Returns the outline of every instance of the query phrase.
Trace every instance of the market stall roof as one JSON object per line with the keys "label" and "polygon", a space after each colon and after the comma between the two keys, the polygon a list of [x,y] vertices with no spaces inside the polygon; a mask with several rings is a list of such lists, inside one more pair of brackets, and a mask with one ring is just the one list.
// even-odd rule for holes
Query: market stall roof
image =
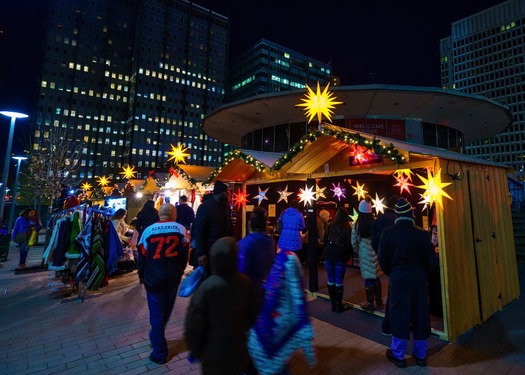
{"label": "market stall roof", "polygon": [[160,191],[160,189],[157,185],[154,178],[148,178],[144,184],[140,189],[141,192],[144,193],[154,193]]}
{"label": "market stall roof", "polygon": [[312,173],[349,146],[346,142],[341,141],[331,136],[322,135],[313,142],[306,144],[302,152],[289,159],[287,163],[283,164],[279,171],[287,173],[308,174]]}
{"label": "market stall roof", "polygon": [[[375,139],[374,136],[363,133],[359,133],[350,129],[340,127],[328,124],[324,124],[322,129],[327,129],[333,132],[337,136],[325,135],[321,135],[311,142],[306,142],[303,146],[302,151],[289,158],[279,167],[279,172],[291,174],[309,174],[313,173],[330,160],[350,146],[347,142],[339,138],[337,133],[347,133],[365,138],[371,142]],[[502,164],[444,149],[395,140],[389,138],[383,137],[377,140],[386,145],[391,146],[401,154],[407,162],[414,156],[420,158],[438,158],[458,161],[467,163],[494,166],[508,169],[509,167]]]}
{"label": "market stall roof", "polygon": [[182,170],[189,176],[196,181],[199,182],[205,181],[215,169],[214,167],[205,166],[183,165],[178,165],[178,168]]}
{"label": "market stall roof", "polygon": [[[453,127],[463,132],[466,144],[491,137],[505,130],[513,122],[513,115],[507,107],[485,97],[436,88],[387,85],[364,85],[362,86],[335,86],[330,88],[337,100],[344,102],[334,108],[334,119],[351,118],[374,118],[413,119]],[[263,94],[222,106],[203,119],[202,130],[212,138],[240,147],[242,136],[259,129],[282,124],[306,122],[304,109],[298,106],[305,94],[305,90],[295,90],[286,92]]]}
{"label": "market stall roof", "polygon": [[[391,144],[405,155],[408,161],[411,155],[414,155],[433,158],[435,157],[468,163],[486,165],[514,170],[513,168],[503,164],[467,155],[457,152],[445,149],[430,146],[414,144],[385,137],[381,137],[381,142],[385,144]],[[352,130],[331,125],[323,125],[324,128],[342,131],[354,134],[358,133]],[[360,135],[373,140],[373,136],[362,133],[361,132]]]}
{"label": "market stall roof", "polygon": [[282,154],[272,153],[267,153],[258,151],[244,150],[234,150],[231,154],[230,158],[226,160],[222,165],[215,169],[204,183],[210,183],[219,180],[225,182],[242,182],[256,176],[263,176],[269,173],[269,169],[273,164]]}

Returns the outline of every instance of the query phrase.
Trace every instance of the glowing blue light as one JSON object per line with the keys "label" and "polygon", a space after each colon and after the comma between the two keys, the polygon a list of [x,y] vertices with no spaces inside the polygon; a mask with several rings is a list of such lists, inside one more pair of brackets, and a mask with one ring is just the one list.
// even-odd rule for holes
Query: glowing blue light
{"label": "glowing blue light", "polygon": [[0,111],[0,115],[1,114],[8,117],[15,118],[26,118],[29,116],[27,115],[22,113],[10,111]]}

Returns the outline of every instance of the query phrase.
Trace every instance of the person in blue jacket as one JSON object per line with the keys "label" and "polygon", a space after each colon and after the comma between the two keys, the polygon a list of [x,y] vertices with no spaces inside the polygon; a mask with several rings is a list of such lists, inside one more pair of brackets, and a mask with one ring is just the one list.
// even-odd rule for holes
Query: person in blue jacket
{"label": "person in blue jacket", "polygon": [[298,201],[293,199],[290,203],[288,208],[282,212],[278,220],[282,221],[282,229],[279,237],[278,244],[279,249],[283,251],[292,251],[298,254],[302,249],[302,239],[301,234],[305,227],[305,223],[303,215],[298,208]]}
{"label": "person in blue jacket", "polygon": [[[39,231],[42,226],[38,212],[33,209],[26,209],[21,212],[15,223],[13,231],[11,235],[11,241],[16,242],[19,249],[20,257],[18,269],[26,269],[26,260],[28,253],[30,236],[33,231]],[[23,238],[17,237],[18,234],[23,234]]]}

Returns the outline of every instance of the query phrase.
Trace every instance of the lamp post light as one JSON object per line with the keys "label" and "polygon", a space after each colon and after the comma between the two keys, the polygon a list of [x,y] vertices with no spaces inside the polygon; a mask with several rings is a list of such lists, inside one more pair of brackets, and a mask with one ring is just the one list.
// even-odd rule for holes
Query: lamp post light
{"label": "lamp post light", "polygon": [[16,156],[12,158],[17,160],[17,168],[14,188],[13,197],[11,201],[11,206],[9,219],[8,224],[8,233],[11,233],[13,226],[13,222],[15,211],[19,178],[21,163],[23,160],[27,160],[29,158],[22,156]]}
{"label": "lamp post light", "polygon": [[10,128],[5,157],[4,166],[2,177],[1,193],[0,210],[0,228],[3,224],[5,203],[5,199],[7,184],[9,168],[14,131],[15,126],[15,122],[17,118],[27,118],[28,115],[21,113],[9,111],[0,111],[0,114],[11,118]]}

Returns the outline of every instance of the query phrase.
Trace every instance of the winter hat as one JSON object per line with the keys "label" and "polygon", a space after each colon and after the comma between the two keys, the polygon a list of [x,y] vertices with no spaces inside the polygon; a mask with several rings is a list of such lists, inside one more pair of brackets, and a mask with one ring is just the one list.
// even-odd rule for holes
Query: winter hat
{"label": "winter hat", "polygon": [[216,181],[214,185],[213,194],[216,195],[220,194],[227,191],[229,186],[220,181]]}
{"label": "winter hat", "polygon": [[359,204],[358,209],[360,213],[372,213],[372,207],[371,203],[366,201],[367,200],[362,200]]}
{"label": "winter hat", "polygon": [[407,200],[403,198],[399,198],[396,202],[395,207],[395,211],[398,216],[408,217],[412,217],[412,205]]}

